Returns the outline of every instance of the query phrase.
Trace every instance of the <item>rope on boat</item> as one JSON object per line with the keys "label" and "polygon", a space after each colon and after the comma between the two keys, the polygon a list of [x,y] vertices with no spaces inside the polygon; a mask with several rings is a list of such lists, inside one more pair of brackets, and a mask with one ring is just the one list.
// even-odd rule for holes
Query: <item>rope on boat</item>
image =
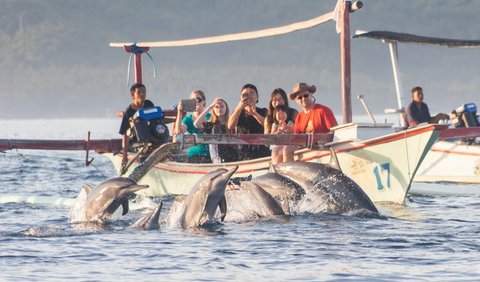
{"label": "rope on boat", "polygon": [[312,19],[278,27],[254,31],[237,33],[215,36],[192,39],[169,41],[145,42],[131,43],[133,42],[115,43],[110,43],[110,47],[122,47],[134,44],[140,47],[174,47],[189,46],[209,44],[253,39],[276,36],[314,27],[327,22],[336,18],[335,14],[338,9],[337,9],[320,16]]}
{"label": "rope on boat", "polygon": [[133,42],[132,47],[132,51],[130,56],[129,59],[127,70],[127,85],[130,85],[130,73],[132,61],[135,53],[145,53],[150,59],[152,63],[153,67],[153,77],[156,78],[157,74],[157,70],[155,62],[153,58],[149,53],[148,51],[145,51],[138,47],[136,43],[137,42]]}

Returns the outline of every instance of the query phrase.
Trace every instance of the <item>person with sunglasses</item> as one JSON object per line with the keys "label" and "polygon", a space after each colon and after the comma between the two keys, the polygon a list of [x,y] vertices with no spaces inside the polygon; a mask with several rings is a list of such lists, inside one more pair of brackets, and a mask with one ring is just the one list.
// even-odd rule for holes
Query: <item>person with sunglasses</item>
{"label": "person with sunglasses", "polygon": [[[206,96],[202,90],[195,90],[191,93],[190,98],[196,101],[195,109],[193,113],[186,115],[182,120],[182,116],[184,113],[183,104],[180,100],[177,107],[177,115],[173,131],[173,135],[184,133],[186,132],[190,134],[201,134],[200,130],[194,126],[194,122],[201,114],[204,110],[206,103]],[[187,162],[192,163],[211,163],[209,149],[207,144],[201,144],[190,147],[187,152]],[[208,113],[202,118],[201,122],[205,122],[211,119],[211,115],[212,114]]]}
{"label": "person with sunglasses", "polygon": [[[259,100],[258,92],[256,86],[252,84],[245,84],[241,90],[241,99],[240,101],[232,113],[228,121],[228,129],[239,134],[264,134],[264,129],[263,125],[265,117],[267,113],[267,109],[257,107],[256,105]],[[269,156],[271,155],[269,148],[263,145],[240,145],[240,160],[246,160]]]}
{"label": "person with sunglasses", "polygon": [[313,85],[309,85],[305,83],[298,83],[293,86],[293,92],[289,96],[291,100],[294,100],[301,106],[302,110],[297,116],[295,122],[294,133],[326,133],[330,131],[330,129],[338,124],[334,115],[331,109],[321,104],[315,103],[315,98],[313,95],[316,91],[316,87]]}

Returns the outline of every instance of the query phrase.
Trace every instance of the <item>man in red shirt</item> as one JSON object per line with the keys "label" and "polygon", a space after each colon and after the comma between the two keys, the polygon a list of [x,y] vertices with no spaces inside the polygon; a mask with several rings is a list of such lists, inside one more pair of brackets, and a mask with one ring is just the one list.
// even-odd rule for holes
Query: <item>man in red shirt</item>
{"label": "man in red shirt", "polygon": [[313,85],[310,86],[305,83],[296,83],[293,88],[293,92],[289,96],[291,100],[295,100],[302,108],[302,111],[296,116],[295,122],[294,133],[326,133],[330,131],[330,129],[338,124],[332,111],[327,107],[323,105],[315,103],[315,98],[313,95],[317,88]]}

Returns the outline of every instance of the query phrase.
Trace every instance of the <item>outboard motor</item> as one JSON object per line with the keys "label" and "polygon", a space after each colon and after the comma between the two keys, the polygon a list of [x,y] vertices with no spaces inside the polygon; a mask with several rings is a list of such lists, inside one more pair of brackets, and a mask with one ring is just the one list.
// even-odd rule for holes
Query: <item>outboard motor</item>
{"label": "outboard motor", "polygon": [[156,106],[157,107],[150,107],[141,109],[136,112],[134,116],[130,119],[130,123],[132,130],[133,138],[135,142],[144,143],[151,143],[155,148],[164,143],[167,142],[170,137],[168,127],[162,122],[164,118],[164,113],[160,107]]}
{"label": "outboard motor", "polygon": [[[450,115],[451,120],[454,127],[459,128],[468,127],[466,128],[480,126],[480,117],[476,115],[477,109],[475,103],[468,103],[464,104],[451,112]],[[469,137],[471,138],[464,138],[458,141],[463,144],[471,145],[477,142],[476,138]]]}
{"label": "outboard motor", "polygon": [[451,120],[453,125],[457,128],[464,127],[475,127],[479,126],[479,123],[478,118],[476,114],[477,112],[477,108],[475,104],[473,103],[466,103],[468,104],[464,104],[451,112],[450,115]]}

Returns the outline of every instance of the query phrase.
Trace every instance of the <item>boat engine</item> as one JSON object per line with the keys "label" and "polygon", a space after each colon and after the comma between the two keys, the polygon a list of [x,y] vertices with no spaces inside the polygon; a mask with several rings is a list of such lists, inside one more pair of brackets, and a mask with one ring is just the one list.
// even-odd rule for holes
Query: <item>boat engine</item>
{"label": "boat engine", "polygon": [[465,127],[476,127],[480,125],[479,118],[476,113],[477,113],[477,108],[475,104],[473,103],[468,103],[462,105],[450,113],[450,118],[454,127],[458,128]]}
{"label": "boat engine", "polygon": [[170,137],[168,127],[163,123],[164,113],[160,107],[156,106],[157,107],[151,107],[145,108],[138,110],[135,114],[130,120],[131,132],[134,142],[144,144],[149,142],[151,146],[155,148],[164,143],[168,142]]}

